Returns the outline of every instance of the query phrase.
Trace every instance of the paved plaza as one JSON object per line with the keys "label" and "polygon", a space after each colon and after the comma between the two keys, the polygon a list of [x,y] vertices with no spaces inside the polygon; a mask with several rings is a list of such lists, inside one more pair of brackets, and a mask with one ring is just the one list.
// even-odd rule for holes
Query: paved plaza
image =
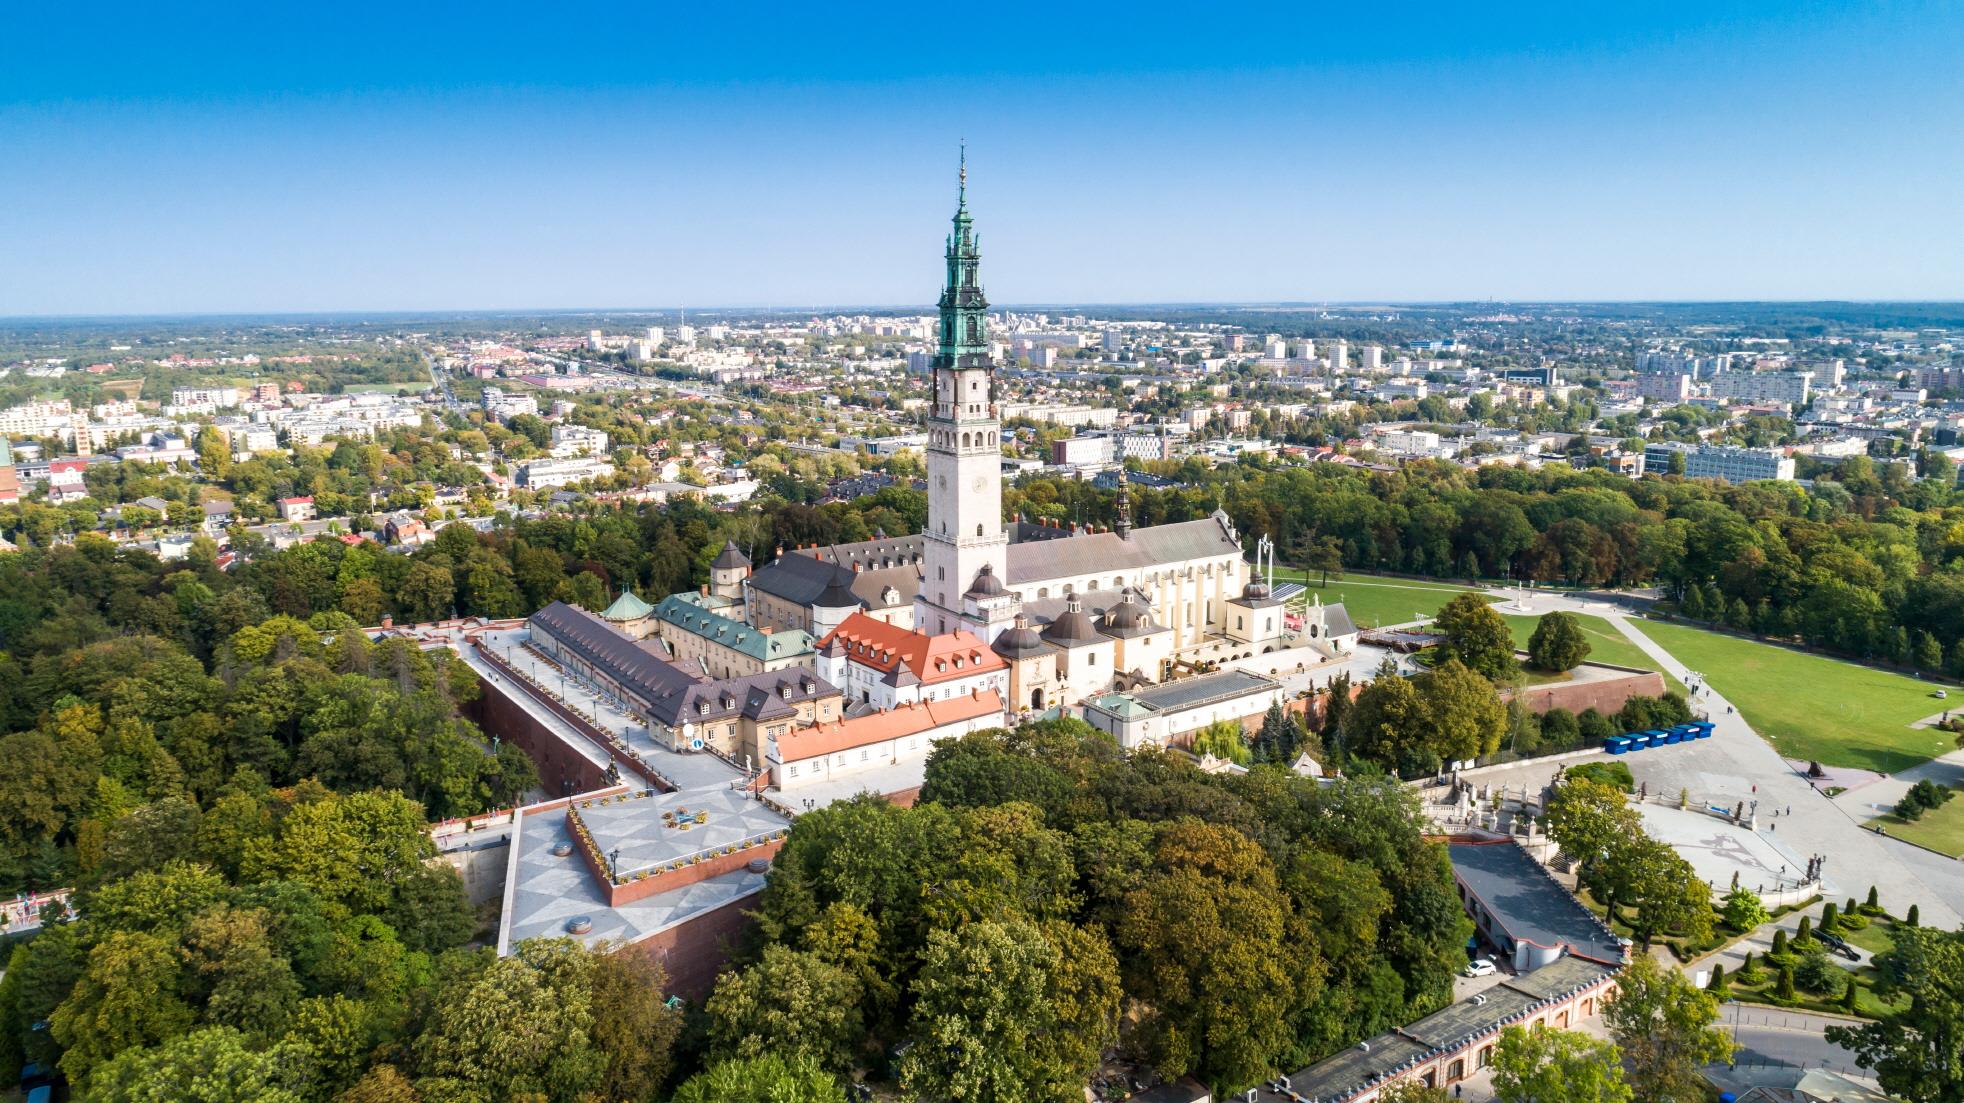
{"label": "paved plaza", "polygon": [[[574,937],[591,946],[605,940],[633,941],[735,900],[761,892],[766,876],[743,869],[616,907],[609,905],[605,889],[577,854],[557,855],[554,848],[572,841],[563,805],[526,814],[516,826],[504,907],[505,925],[500,937],[500,952],[512,944],[532,937]],[[592,924],[584,934],[569,930],[568,923],[583,918]]]}
{"label": "paved plaza", "polygon": [[[1887,783],[1877,782],[1847,806],[1830,798],[1761,738],[1721,695],[1702,685],[1691,703],[1717,725],[1713,738],[1621,756],[1598,755],[1599,760],[1626,762],[1637,782],[1651,793],[1672,796],[1685,789],[1693,799],[1729,806],[1741,800],[1759,800],[1758,833],[1804,867],[1806,855],[1825,856],[1824,877],[1844,895],[1863,896],[1871,884],[1881,891],[1883,904],[1897,915],[1915,903],[1926,925],[1954,928],[1964,921],[1964,869],[1957,861],[1868,831],[1864,825],[1872,813],[1861,806],[1879,798],[1869,792]],[[1602,617],[1645,652],[1659,669],[1685,682],[1691,671],[1642,632],[1643,622],[1619,606],[1581,596],[1539,592],[1531,600],[1532,612],[1566,611]],[[1544,785],[1550,766],[1530,761],[1517,768],[1483,772],[1481,782]]]}
{"label": "paved plaza", "polygon": [[[1798,887],[1806,872],[1806,856],[1793,855],[1777,841],[1777,834],[1758,832],[1698,810],[1686,810],[1654,804],[1638,805],[1647,833],[1669,845],[1690,863],[1698,875],[1723,895],[1735,882],[1756,892],[1769,893]],[[1830,878],[1821,889],[1828,896],[1842,895]]]}
{"label": "paved plaza", "polygon": [[612,862],[617,875],[627,877],[696,856],[773,838],[789,828],[791,819],[741,792],[725,788],[650,795],[646,789],[619,797],[575,800],[575,814],[585,824],[603,859]]}

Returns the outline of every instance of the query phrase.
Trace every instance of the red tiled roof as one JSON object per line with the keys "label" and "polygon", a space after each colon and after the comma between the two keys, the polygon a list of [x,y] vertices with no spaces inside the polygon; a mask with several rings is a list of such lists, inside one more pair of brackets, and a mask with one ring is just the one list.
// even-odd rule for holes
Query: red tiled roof
{"label": "red tiled roof", "polygon": [[871,744],[923,733],[945,726],[1004,712],[1002,698],[996,690],[973,692],[945,700],[923,702],[843,720],[794,730],[777,739],[780,760],[786,762],[800,761]]}
{"label": "red tiled roof", "polygon": [[884,622],[863,612],[853,613],[819,643],[820,651],[835,640],[844,645],[851,661],[889,673],[905,667],[924,684],[933,684],[1007,668],[1007,663],[974,635],[966,630],[931,636]]}

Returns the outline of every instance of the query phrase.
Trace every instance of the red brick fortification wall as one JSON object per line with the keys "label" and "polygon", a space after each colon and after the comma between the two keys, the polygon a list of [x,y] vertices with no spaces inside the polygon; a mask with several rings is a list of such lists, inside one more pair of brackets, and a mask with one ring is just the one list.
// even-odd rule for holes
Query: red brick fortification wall
{"label": "red brick fortification wall", "polygon": [[511,699],[508,693],[523,692],[503,683],[491,684],[478,677],[480,692],[464,711],[486,734],[515,744],[526,753],[538,770],[542,787],[548,795],[589,792],[607,786],[603,768],[568,747],[524,707]]}
{"label": "red brick fortification wall", "polygon": [[663,966],[668,978],[668,991],[697,1002],[707,997],[727,963],[729,954],[754,921],[747,913],[757,907],[758,896],[752,895],[739,898],[717,908],[700,914],[640,941],[621,951],[648,954]]}
{"label": "red brick fortification wall", "polygon": [[738,871],[754,859],[773,859],[783,843],[783,838],[776,838],[748,849],[739,849],[730,854],[718,854],[677,870],[654,874],[640,880],[630,880],[625,884],[608,886],[610,905],[616,907],[660,893],[667,892],[717,876]]}
{"label": "red brick fortification wall", "polygon": [[1667,685],[1659,673],[1634,671],[1623,677],[1607,678],[1580,683],[1542,685],[1522,688],[1517,694],[1535,714],[1543,714],[1559,706],[1577,714],[1591,707],[1606,715],[1615,714],[1632,696],[1658,697],[1666,693]]}

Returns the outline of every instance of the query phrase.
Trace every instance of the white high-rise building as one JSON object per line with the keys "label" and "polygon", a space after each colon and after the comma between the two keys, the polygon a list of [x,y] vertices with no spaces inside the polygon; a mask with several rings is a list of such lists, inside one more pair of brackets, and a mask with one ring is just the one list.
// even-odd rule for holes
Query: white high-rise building
{"label": "white high-rise building", "polygon": [[1305,360],[1315,360],[1315,343],[1313,339],[1305,338],[1298,342],[1297,349],[1297,358]]}
{"label": "white high-rise building", "polygon": [[1342,374],[1348,370],[1348,343],[1343,340],[1337,340],[1330,345],[1329,364],[1332,374]]}
{"label": "white high-rise building", "polygon": [[1382,370],[1383,360],[1383,351],[1381,347],[1376,345],[1367,345],[1362,347],[1360,351],[1361,361],[1361,370],[1366,373],[1376,373]]}

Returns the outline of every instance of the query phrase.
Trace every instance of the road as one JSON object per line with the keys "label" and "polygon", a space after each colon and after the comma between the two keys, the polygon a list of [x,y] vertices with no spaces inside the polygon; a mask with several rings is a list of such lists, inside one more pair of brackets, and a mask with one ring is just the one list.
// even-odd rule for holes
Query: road
{"label": "road", "polygon": [[[1665,793],[1687,790],[1694,796],[1725,804],[1758,800],[1761,813],[1758,830],[1797,856],[1826,855],[1825,880],[1835,897],[1864,896],[1871,884],[1881,888],[1883,905],[1898,916],[1914,902],[1925,925],[1956,928],[1964,915],[1964,868],[1958,862],[1868,831],[1851,811],[1820,793],[1749,726],[1725,698],[1704,684],[1692,702],[1717,725],[1714,739],[1621,757],[1638,782]],[[1600,617],[1612,624],[1664,671],[1688,684],[1692,672],[1641,631],[1641,624],[1620,607],[1584,596],[1534,592],[1525,611],[1530,616],[1558,610]],[[1512,589],[1489,591],[1506,601],[1505,612],[1524,612],[1511,606],[1520,593]]]}

